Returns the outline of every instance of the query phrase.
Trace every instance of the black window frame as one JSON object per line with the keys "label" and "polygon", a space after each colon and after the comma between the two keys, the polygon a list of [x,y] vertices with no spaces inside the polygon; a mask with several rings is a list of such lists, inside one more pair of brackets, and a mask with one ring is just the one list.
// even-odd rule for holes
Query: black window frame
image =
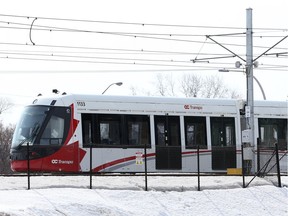
{"label": "black window frame", "polygon": [[[157,116],[154,116],[155,138],[155,142],[156,146],[169,147],[181,147],[181,137],[180,120],[180,116],[173,116],[167,115],[163,116],[159,115],[155,115]],[[168,138],[167,139],[167,140],[164,139]]]}
{"label": "black window frame", "polygon": [[[69,107],[55,107],[51,106],[45,119],[40,129],[36,139],[35,140],[34,145],[41,146],[62,146],[67,140],[68,134],[70,129],[71,117],[71,108]],[[50,135],[46,137],[44,133],[49,125],[49,124],[53,117],[56,117],[60,119],[63,119],[63,130],[62,137],[54,138],[53,139]],[[46,140],[46,142],[43,141]]]}
{"label": "black window frame", "polygon": [[[212,147],[235,147],[236,145],[236,130],[235,117],[226,117],[222,116],[224,117],[210,117],[211,137],[211,143]],[[229,130],[226,129],[231,128],[232,130],[227,131]],[[232,138],[230,140],[226,139],[228,138]],[[228,132],[232,132],[230,133],[228,135]],[[230,142],[228,144],[228,141],[232,141]]]}
{"label": "black window frame", "polygon": [[[145,141],[144,144],[134,144],[132,143],[134,139],[130,139],[133,134],[134,134],[135,137],[135,133],[133,133],[134,132],[130,130],[129,125],[129,124],[134,122],[135,124],[134,126],[138,125],[142,130],[141,129],[141,134],[138,134],[138,140],[141,139],[147,139],[146,143],[146,147],[148,145],[152,146],[151,145],[150,118],[150,116],[140,115],[125,115],[125,119],[126,131],[129,133],[125,133],[123,134],[128,136],[126,138],[124,135],[124,139],[127,140],[128,146],[145,146]],[[146,136],[148,137],[142,136],[142,135],[143,130],[145,130],[146,130]],[[145,128],[144,129],[142,127],[147,127]],[[131,128],[132,130],[134,129],[132,128]],[[133,131],[135,132],[135,130]],[[139,124],[140,123],[142,124]],[[145,131],[144,132],[145,134]]]}
{"label": "black window frame", "polygon": [[[260,147],[265,148],[273,148],[276,146],[274,145],[277,141],[279,150],[287,150],[287,141],[288,143],[287,136],[287,119],[273,118],[258,118],[258,126],[260,142]],[[262,127],[263,126],[269,126],[270,129],[274,127],[275,126],[277,126],[277,140],[272,141],[272,139],[267,140],[263,140]]]}
{"label": "black window frame", "polygon": [[[104,148],[144,148],[146,145],[146,148],[151,148],[151,139],[150,116],[148,115],[122,114],[102,114],[82,113],[81,117],[82,123],[82,139],[83,147]],[[119,137],[119,142],[115,142],[112,140],[108,140],[104,143],[101,139],[101,125],[100,127],[101,122],[114,122],[114,129]],[[129,136],[129,133],[133,133],[133,132],[129,131],[129,124],[133,123],[134,121],[136,125],[140,125],[137,127],[144,130],[140,130],[145,134],[138,134],[138,140],[145,140],[146,142],[140,144],[136,142],[131,140],[131,136],[137,136],[135,126],[134,126],[134,134]],[[118,132],[115,128],[118,121]],[[87,142],[90,138],[92,142]],[[90,132],[90,136],[86,137]],[[146,137],[146,141],[144,138],[142,137]],[[86,127],[89,125],[89,128]]]}
{"label": "black window frame", "polygon": [[[96,123],[96,130],[97,130],[96,134],[98,135],[96,138],[96,144],[102,145],[113,146],[120,146],[122,142],[123,138],[123,127],[121,127],[122,120],[121,115],[109,114],[99,114]],[[101,128],[101,123],[103,126],[104,124],[109,126],[105,128]],[[102,135],[105,135],[105,137],[102,137]],[[102,129],[106,129],[105,131]],[[106,137],[107,134],[108,137]],[[111,133],[109,132],[112,131]]]}
{"label": "black window frame", "polygon": [[[188,149],[197,149],[199,144],[199,148],[202,149],[208,149],[207,140],[207,124],[206,117],[204,116],[184,116],[184,120],[185,142],[185,148]],[[188,132],[187,128],[189,124],[193,125],[196,129],[196,133],[194,133],[194,137],[195,143],[192,143],[192,145],[189,145],[188,140]],[[200,143],[198,143],[198,136],[200,131],[198,130],[200,126],[200,124],[203,128],[201,135],[201,138],[202,142]]]}

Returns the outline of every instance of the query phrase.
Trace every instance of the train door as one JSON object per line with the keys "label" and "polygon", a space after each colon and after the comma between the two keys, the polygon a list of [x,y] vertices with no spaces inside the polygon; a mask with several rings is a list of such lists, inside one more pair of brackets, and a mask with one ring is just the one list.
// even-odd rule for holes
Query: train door
{"label": "train door", "polygon": [[155,116],[155,129],[156,151],[156,169],[165,169],[167,170],[182,169],[181,145],[180,142],[180,121],[178,116],[171,116],[165,115],[167,116]]}
{"label": "train door", "polygon": [[234,118],[230,117],[211,117],[211,131],[212,153],[212,169],[215,170],[224,170],[228,168],[236,168],[236,153],[235,126],[235,122]]}

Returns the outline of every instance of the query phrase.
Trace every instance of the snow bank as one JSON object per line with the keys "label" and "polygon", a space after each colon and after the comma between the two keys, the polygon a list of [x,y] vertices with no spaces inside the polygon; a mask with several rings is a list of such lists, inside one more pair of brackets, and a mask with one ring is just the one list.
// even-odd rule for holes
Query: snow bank
{"label": "snow bank", "polygon": [[[202,188],[200,192],[196,189],[197,181],[197,177],[148,177],[148,192],[144,191],[144,177],[138,176],[129,177],[125,176],[110,177],[106,176],[93,177],[93,190],[89,189],[89,177],[71,176],[70,177],[40,176],[36,177],[31,177],[31,189],[27,191],[27,179],[24,177],[0,177],[1,182],[0,187],[0,215],[19,215],[23,216],[40,215],[46,216],[51,215],[104,215],[122,216],[147,215],[151,216],[206,215],[252,215],[256,216],[275,215],[287,215],[288,211],[288,191],[287,187],[280,188],[273,186],[270,182],[260,178],[256,178],[249,188],[242,189],[242,178],[237,176],[231,176],[201,177]],[[283,180],[287,185],[287,178]]]}

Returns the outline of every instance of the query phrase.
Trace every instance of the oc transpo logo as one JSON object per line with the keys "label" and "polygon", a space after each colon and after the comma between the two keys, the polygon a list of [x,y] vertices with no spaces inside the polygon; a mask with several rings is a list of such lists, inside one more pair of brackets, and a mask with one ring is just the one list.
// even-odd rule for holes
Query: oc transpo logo
{"label": "oc transpo logo", "polygon": [[195,110],[201,110],[204,108],[202,106],[187,104],[184,105],[184,109],[188,110],[186,109]]}
{"label": "oc transpo logo", "polygon": [[53,164],[69,164],[67,165],[72,164],[75,162],[71,160],[64,160],[56,159],[52,159],[51,162]]}

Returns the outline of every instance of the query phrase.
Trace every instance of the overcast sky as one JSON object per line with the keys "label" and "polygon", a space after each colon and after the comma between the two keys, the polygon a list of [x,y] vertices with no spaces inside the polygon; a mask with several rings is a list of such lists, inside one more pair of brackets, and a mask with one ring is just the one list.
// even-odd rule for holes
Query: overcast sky
{"label": "overcast sky", "polygon": [[[19,1],[13,0],[5,1],[1,0],[0,15],[0,74],[1,78],[0,97],[8,97],[17,106],[6,115],[15,116],[16,109],[31,102],[38,93],[49,94],[54,87],[62,91],[76,93],[100,94],[109,84],[120,81],[124,83],[121,87],[113,86],[105,94],[131,95],[131,86],[135,87],[139,94],[153,93],[153,83],[157,73],[170,76],[177,82],[183,73],[188,73],[206,76],[219,74],[218,69],[225,68],[236,71],[235,62],[240,61],[243,65],[238,72],[223,73],[219,75],[228,86],[241,93],[245,99],[246,84],[245,76],[241,71],[245,67],[246,41],[246,8],[253,8],[253,28],[254,60],[288,35],[288,2],[284,0],[269,1],[265,0],[244,1],[222,0],[204,0],[200,1],[184,0],[107,0],[103,1],[89,0],[80,0]],[[287,100],[288,90],[287,84],[288,76],[288,39],[287,38],[257,60],[259,65],[254,71],[254,75],[259,80],[263,87],[268,100]],[[255,95],[255,100],[262,100],[262,95],[256,83],[254,83]],[[211,38],[219,43],[214,43]]]}

